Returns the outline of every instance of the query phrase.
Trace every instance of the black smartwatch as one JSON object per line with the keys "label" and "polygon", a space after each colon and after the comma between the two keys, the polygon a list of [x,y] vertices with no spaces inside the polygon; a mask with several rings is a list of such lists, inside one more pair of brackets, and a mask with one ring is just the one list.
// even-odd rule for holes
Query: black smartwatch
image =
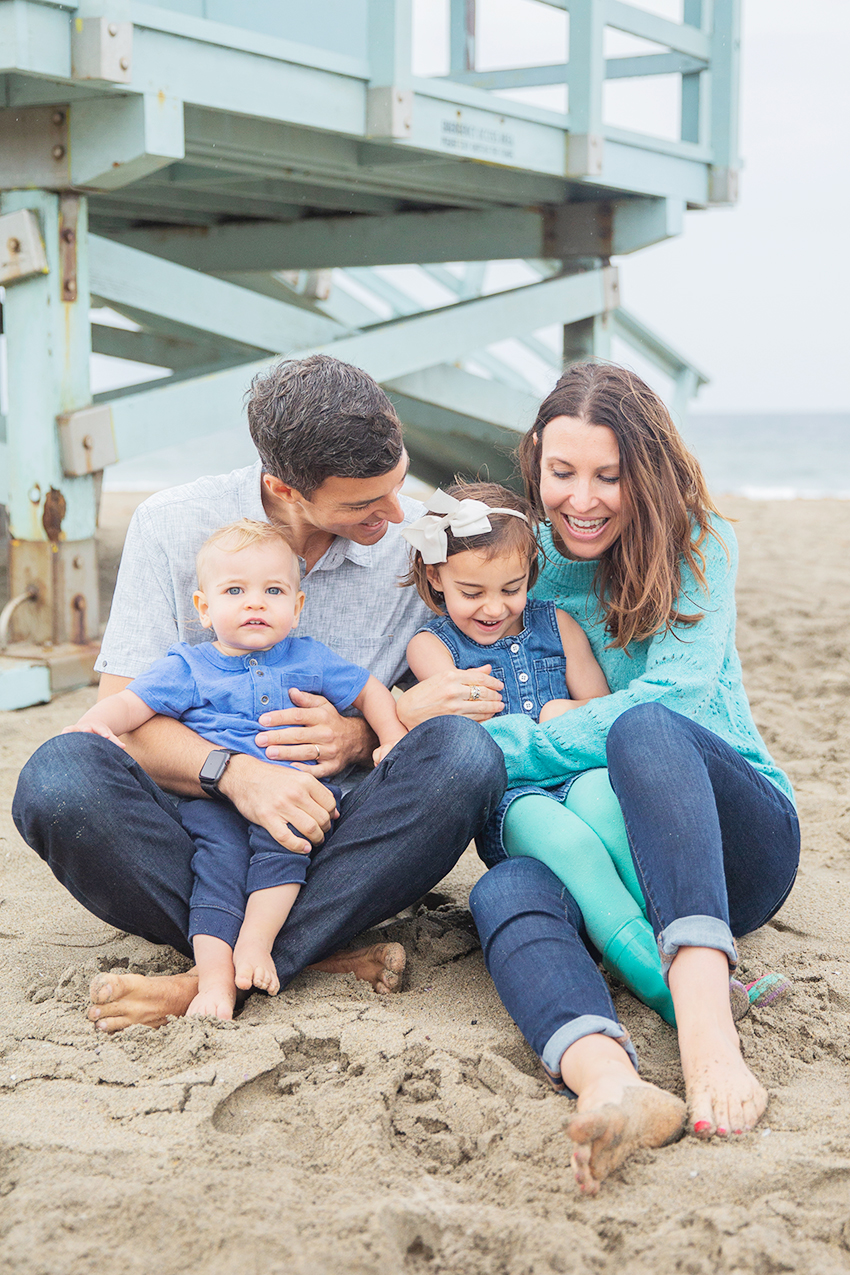
{"label": "black smartwatch", "polygon": [[238,750],[220,749],[209,753],[199,773],[199,782],[202,789],[208,796],[224,800],[228,800],[219,790],[218,786],[232,757],[240,754]]}

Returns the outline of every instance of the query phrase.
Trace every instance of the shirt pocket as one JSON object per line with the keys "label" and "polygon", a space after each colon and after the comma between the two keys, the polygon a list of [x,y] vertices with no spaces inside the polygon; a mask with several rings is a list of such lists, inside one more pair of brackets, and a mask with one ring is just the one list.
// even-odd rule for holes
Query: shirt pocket
{"label": "shirt pocket", "polygon": [[570,698],[566,683],[566,662],[564,658],[555,656],[534,660],[533,669],[536,688],[541,705],[552,699]]}

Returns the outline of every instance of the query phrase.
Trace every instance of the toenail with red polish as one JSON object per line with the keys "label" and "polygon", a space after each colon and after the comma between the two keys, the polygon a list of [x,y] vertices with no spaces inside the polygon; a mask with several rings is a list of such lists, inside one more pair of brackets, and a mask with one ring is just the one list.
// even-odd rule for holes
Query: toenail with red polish
{"label": "toenail with red polish", "polygon": [[694,1132],[697,1133],[705,1132],[711,1128],[711,1123],[707,1120],[702,1120],[694,1123]]}
{"label": "toenail with red polish", "polygon": [[726,1136],[727,1132],[726,1128],[722,1127],[718,1127],[716,1131],[719,1136]]}

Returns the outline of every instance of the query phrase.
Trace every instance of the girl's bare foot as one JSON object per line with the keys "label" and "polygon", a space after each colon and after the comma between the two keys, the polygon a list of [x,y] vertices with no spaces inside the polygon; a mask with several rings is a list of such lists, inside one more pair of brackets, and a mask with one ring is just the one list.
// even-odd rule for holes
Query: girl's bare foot
{"label": "girl's bare foot", "polygon": [[676,1009],[679,1045],[689,1110],[689,1123],[696,1136],[704,1138],[745,1133],[754,1128],[767,1107],[768,1095],[742,1058],[738,1036],[732,1018],[728,994],[728,963],[725,953],[712,949],[682,947],[677,954],[670,969],[669,982]]}
{"label": "girl's bare foot", "polygon": [[197,994],[191,1002],[186,1011],[187,1016],[209,1015],[224,1020],[232,1020],[236,997],[236,987],[232,980],[218,982],[211,982],[207,985],[200,986]]}
{"label": "girl's bare foot", "polygon": [[400,990],[406,963],[406,951],[400,943],[384,943],[371,945],[361,949],[337,953],[309,967],[331,973],[354,973],[359,980],[370,982],[377,994],[389,994]]}
{"label": "girl's bare foot", "polygon": [[242,990],[249,990],[252,986],[265,991],[270,995],[276,995],[280,988],[280,983],[270,951],[258,940],[244,939],[240,936],[234,949],[233,957],[236,987]]}
{"label": "girl's bare foot", "polygon": [[195,970],[185,974],[149,977],[135,974],[108,973],[95,976],[90,987],[90,1005],[86,1015],[98,1029],[111,1034],[137,1023],[155,1027],[162,1025],[168,1017],[184,1015],[198,992],[198,978]]}

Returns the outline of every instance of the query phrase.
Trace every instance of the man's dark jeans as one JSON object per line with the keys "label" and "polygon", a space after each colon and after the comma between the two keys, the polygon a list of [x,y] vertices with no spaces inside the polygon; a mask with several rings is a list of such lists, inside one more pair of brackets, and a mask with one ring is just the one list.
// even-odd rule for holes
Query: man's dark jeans
{"label": "man's dark jeans", "polygon": [[[497,807],[507,782],[502,752],[478,724],[457,716],[443,716],[421,724],[402,739],[378,768],[342,801],[332,837],[312,855],[306,882],[272,951],[282,986],[302,969],[350,943],[361,932],[415,902],[447,875],[475,834]],[[94,734],[72,733],[49,740],[33,755],[20,776],[12,813],[23,839],[43,858],[58,879],[87,910],[113,926],[191,955],[188,932],[194,844],[181,825],[176,803],[120,748]]]}

